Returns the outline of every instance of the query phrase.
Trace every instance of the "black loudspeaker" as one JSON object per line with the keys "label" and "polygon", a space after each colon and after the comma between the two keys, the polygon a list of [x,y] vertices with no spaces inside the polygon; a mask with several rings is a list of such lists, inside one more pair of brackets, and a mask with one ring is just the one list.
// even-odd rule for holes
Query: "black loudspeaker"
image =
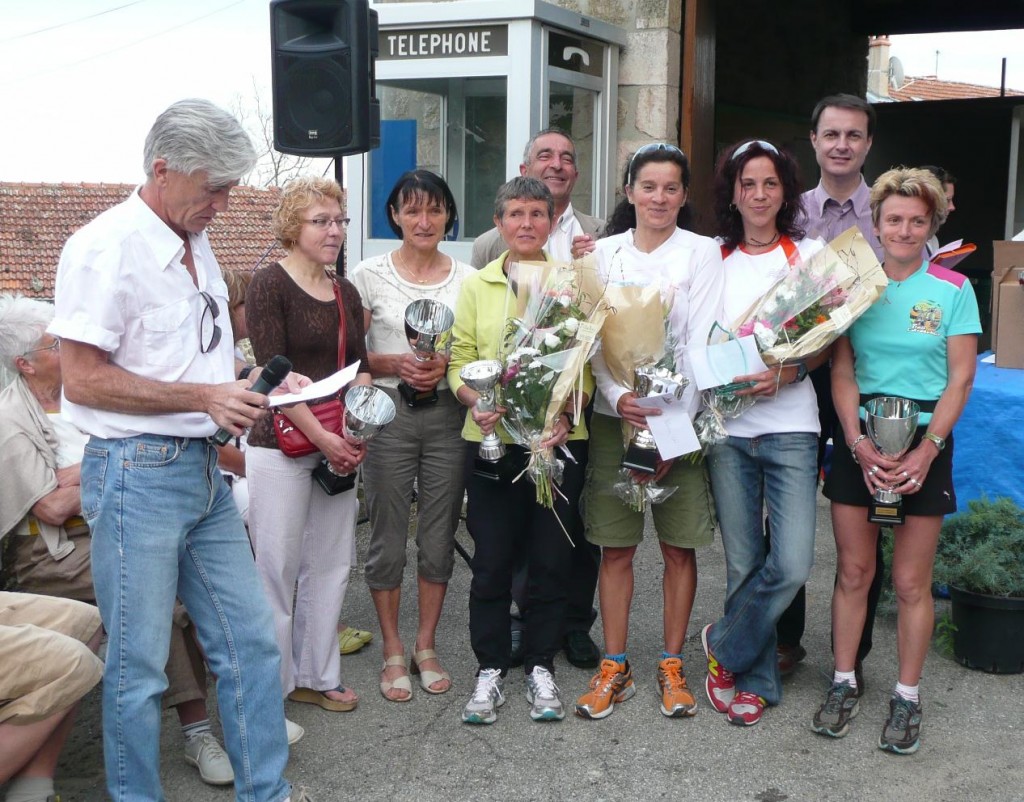
{"label": "black loudspeaker", "polygon": [[270,5],[271,21],[274,145],[279,152],[309,156],[333,156],[365,152],[379,142],[380,108],[374,96],[374,61],[377,51],[377,13],[369,9],[367,0],[272,0]]}

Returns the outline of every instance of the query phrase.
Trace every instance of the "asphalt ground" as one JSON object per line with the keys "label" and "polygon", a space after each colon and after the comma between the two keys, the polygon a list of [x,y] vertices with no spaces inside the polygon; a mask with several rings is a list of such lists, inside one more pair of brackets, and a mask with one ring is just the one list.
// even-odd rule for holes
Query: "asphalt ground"
{"label": "asphalt ground", "polygon": [[[896,676],[895,617],[881,612],[875,631],[875,648],[865,663],[866,690],[849,736],[836,741],[811,732],[811,717],[823,699],[831,673],[829,610],[836,557],[826,502],[819,498],[815,567],[808,585],[807,658],[785,682],[782,705],[769,709],[756,727],[736,727],[712,709],[701,691],[706,669],[698,635],[703,625],[716,619],[724,603],[725,565],[720,540],[698,554],[699,586],[684,655],[690,686],[698,693],[699,713],[692,719],[669,719],[660,715],[654,673],[661,648],[661,565],[652,529],[637,554],[629,649],[639,692],[602,722],[568,716],[563,722],[535,723],[529,719],[522,671],[513,669],[506,684],[507,700],[494,726],[468,726],[459,717],[472,688],[475,667],[468,634],[469,568],[458,558],[438,636],[438,653],[455,680],[451,692],[433,697],[414,684],[414,700],[403,705],[385,701],[378,692],[379,636],[361,652],[342,658],[343,681],[361,693],[356,711],[332,714],[310,705],[286,703],[286,714],[306,728],[305,738],[292,748],[287,777],[308,787],[314,800],[415,800],[420,801],[577,799],[584,800],[676,799],[781,802],[785,800],[932,800],[939,802],[1024,800],[1024,676],[994,675],[966,669],[932,647],[921,683],[924,712],[920,752],[906,758],[883,753],[876,746]],[[104,800],[99,689],[87,696],[59,767],[57,787],[64,801]],[[231,789],[207,786],[183,759],[181,734],[173,713],[164,713],[161,744],[163,786],[168,801],[225,802],[234,798]],[[368,534],[365,524],[358,530],[359,567],[353,572],[343,618],[361,629],[376,630],[374,610],[361,570]],[[556,678],[568,707],[585,689],[592,672],[573,668],[559,655]],[[414,546],[411,539],[401,623],[409,647],[415,633]],[[471,550],[469,535],[461,528],[459,540]],[[217,728],[212,689],[210,708]],[[593,634],[601,641],[599,620]]]}

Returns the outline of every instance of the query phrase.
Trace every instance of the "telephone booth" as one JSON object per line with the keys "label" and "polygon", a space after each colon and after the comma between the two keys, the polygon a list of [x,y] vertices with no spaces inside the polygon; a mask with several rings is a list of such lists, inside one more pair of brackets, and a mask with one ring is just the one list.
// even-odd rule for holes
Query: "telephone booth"
{"label": "telephone booth", "polygon": [[555,125],[569,132],[576,143],[580,175],[572,196],[574,208],[602,217],[610,210],[615,183],[617,81],[619,50],[626,42],[623,29],[539,0],[457,0],[443,3],[389,3],[374,6],[379,15],[379,51],[376,64],[376,93],[381,105],[381,145],[367,154],[347,157],[349,230],[347,244],[349,264],[394,248],[396,238],[387,221],[384,203],[397,177],[410,168],[429,169],[443,176],[454,193],[460,220],[442,250],[467,262],[474,238],[493,226],[493,201],[498,186],[518,173],[525,144],[534,132]]}

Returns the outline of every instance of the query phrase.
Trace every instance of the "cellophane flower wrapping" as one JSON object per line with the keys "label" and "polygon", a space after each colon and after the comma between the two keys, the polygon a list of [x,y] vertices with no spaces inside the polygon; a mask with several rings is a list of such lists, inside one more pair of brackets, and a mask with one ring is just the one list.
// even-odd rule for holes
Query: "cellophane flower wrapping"
{"label": "cellophane flower wrapping", "polygon": [[[601,355],[612,379],[622,388],[633,392],[636,367],[650,365],[677,372],[677,338],[671,324],[670,313],[675,295],[675,286],[666,280],[645,284],[631,283],[622,279],[609,278],[605,293],[609,309],[601,334]],[[677,489],[659,486],[653,481],[639,482],[629,469],[623,468],[611,491],[634,511],[644,511],[648,505],[663,502]],[[635,432],[635,428],[623,419],[622,428],[624,449]],[[695,452],[694,458],[699,458],[699,452]]]}
{"label": "cellophane flower wrapping", "polygon": [[498,392],[498,402],[507,409],[502,418],[502,425],[517,444],[529,449],[530,458],[525,472],[536,485],[538,504],[552,509],[564,465],[551,448],[542,448],[541,443],[551,437],[555,423],[565,409],[571,396],[575,399],[574,424],[579,423],[582,412],[582,391],[585,365],[596,345],[597,335],[605,318],[604,289],[592,256],[587,256],[572,263],[550,262],[541,263],[515,262],[509,264],[507,309],[512,310],[507,320],[499,353],[504,369]]}
{"label": "cellophane flower wrapping", "polygon": [[[762,359],[767,366],[796,364],[816,356],[827,348],[882,295],[888,281],[875,253],[858,228],[854,226],[806,257],[796,252],[790,260],[790,269],[760,298],[723,333],[727,336],[741,337],[753,335]],[[736,396],[727,389],[704,393],[705,410],[697,420],[696,429],[705,450],[726,437],[724,419],[737,417],[754,403],[753,396]]]}
{"label": "cellophane flower wrapping", "polygon": [[887,278],[873,250],[856,226],[851,228],[804,259],[796,252],[789,270],[742,316],[729,327],[739,337],[753,334],[765,365],[798,363],[821,353],[880,297],[887,284]]}

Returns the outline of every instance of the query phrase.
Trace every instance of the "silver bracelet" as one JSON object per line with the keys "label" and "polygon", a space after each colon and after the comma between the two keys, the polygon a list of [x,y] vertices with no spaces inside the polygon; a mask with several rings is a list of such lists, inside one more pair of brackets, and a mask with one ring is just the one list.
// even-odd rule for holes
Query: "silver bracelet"
{"label": "silver bracelet", "polygon": [[858,458],[856,454],[856,448],[858,444],[867,438],[867,434],[860,434],[855,440],[848,444],[852,457],[855,463],[859,464]]}

